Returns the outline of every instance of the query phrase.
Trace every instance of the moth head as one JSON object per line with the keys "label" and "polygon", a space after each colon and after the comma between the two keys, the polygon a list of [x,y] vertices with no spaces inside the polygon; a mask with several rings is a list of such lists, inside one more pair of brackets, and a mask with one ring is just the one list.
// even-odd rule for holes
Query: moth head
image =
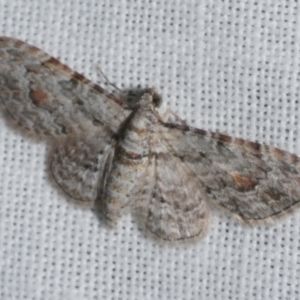
{"label": "moth head", "polygon": [[160,106],[162,102],[162,99],[160,95],[155,87],[150,88],[145,90],[144,91],[143,95],[140,101],[140,105],[144,107],[147,107],[156,108]]}
{"label": "moth head", "polygon": [[129,108],[134,109],[138,107],[147,107],[153,109],[157,108],[161,105],[162,101],[160,94],[157,92],[156,88],[152,87],[152,88],[143,89],[131,90],[125,92],[126,98],[125,96],[125,100]]}

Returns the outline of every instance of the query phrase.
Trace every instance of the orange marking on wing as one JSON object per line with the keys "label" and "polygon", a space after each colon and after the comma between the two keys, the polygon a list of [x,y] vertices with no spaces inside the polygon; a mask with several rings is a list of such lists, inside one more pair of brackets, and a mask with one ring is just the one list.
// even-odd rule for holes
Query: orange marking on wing
{"label": "orange marking on wing", "polygon": [[32,46],[28,48],[27,53],[30,55],[34,56],[38,53],[42,51],[38,48],[33,46]]}
{"label": "orange marking on wing", "polygon": [[252,181],[247,177],[239,175],[241,174],[235,173],[233,175],[232,173],[232,178],[233,178],[238,187],[246,190],[253,189],[255,186],[256,185],[255,182]]}
{"label": "orange marking on wing", "polygon": [[273,156],[279,160],[282,160],[284,157],[285,152],[284,151],[277,148],[273,148],[272,151]]}
{"label": "orange marking on wing", "polygon": [[42,90],[31,90],[30,92],[30,96],[32,100],[36,105],[40,105],[46,102],[47,102],[48,97],[46,93]]}

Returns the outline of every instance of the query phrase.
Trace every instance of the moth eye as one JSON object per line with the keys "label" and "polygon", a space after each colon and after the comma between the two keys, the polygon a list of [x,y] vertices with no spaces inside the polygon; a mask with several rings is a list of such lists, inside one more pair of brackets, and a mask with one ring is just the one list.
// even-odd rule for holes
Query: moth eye
{"label": "moth eye", "polygon": [[151,87],[146,89],[145,88],[144,93],[148,93],[151,94],[152,98],[152,102],[155,108],[156,107],[160,107],[160,106],[162,103],[162,98],[160,94],[158,93],[156,88],[155,87]]}
{"label": "moth eye", "polygon": [[153,103],[155,107],[160,107],[162,103],[162,99],[160,95],[156,93],[153,95]]}

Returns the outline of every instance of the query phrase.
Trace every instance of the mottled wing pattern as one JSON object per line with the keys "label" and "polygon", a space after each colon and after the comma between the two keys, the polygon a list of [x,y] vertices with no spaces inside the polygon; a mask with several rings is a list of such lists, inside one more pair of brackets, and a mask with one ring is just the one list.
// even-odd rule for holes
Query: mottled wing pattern
{"label": "mottled wing pattern", "polygon": [[36,133],[55,136],[70,133],[76,130],[81,130],[81,126],[89,124],[93,127],[107,130],[109,132],[115,132],[126,118],[130,112],[124,108],[125,104],[119,99],[108,94],[100,87],[96,85],[81,75],[39,49],[21,41],[10,38],[0,37],[0,99],[8,112],[20,125],[29,130]]}
{"label": "mottled wing pattern", "polygon": [[53,176],[58,184],[71,198],[88,203],[93,202],[97,199],[98,195],[102,194],[105,182],[106,174],[109,170],[109,166],[114,152],[113,140],[107,135],[98,133],[95,135],[91,132],[86,135],[78,135],[74,137],[67,138],[64,142],[59,144],[52,155],[51,168]]}
{"label": "mottled wing pattern", "polygon": [[254,223],[260,220],[268,220],[280,216],[300,203],[300,159],[296,156],[282,150],[237,138],[232,138],[223,134],[211,133],[183,125],[165,124],[161,126],[160,133],[162,139],[172,154],[185,162],[186,166],[190,169],[194,177],[197,177],[206,188],[205,192],[214,203],[233,213],[245,222]]}
{"label": "mottled wing pattern", "polygon": [[58,138],[59,144],[57,148],[53,153],[51,167],[54,178],[64,191],[73,198],[86,202],[95,200],[102,185],[104,168],[111,153],[114,149],[115,141],[114,134],[131,111],[124,108],[125,104],[119,98],[107,93],[101,88],[57,60],[37,48],[15,39],[0,36],[0,100],[11,117],[21,126],[34,133]]}
{"label": "mottled wing pattern", "polygon": [[160,98],[154,89],[148,89],[131,112],[127,107],[124,101],[109,93],[49,55],[38,49],[23,42],[10,38],[0,37],[0,101],[14,120],[21,126],[34,133],[52,137],[56,142],[56,147],[53,151],[51,165],[52,174],[59,185],[70,197],[86,203],[100,199],[108,219],[113,222],[130,209],[141,209],[144,214],[144,220],[148,229],[162,239],[173,241],[200,236],[205,230],[209,217],[208,200],[234,214],[245,222],[254,223],[261,220],[271,220],[294,208],[300,201],[300,158],[279,149],[216,133],[212,133],[189,127],[173,113],[161,118],[155,109]]}
{"label": "mottled wing pattern", "polygon": [[146,226],[152,233],[165,240],[173,241],[201,236],[205,229],[209,218],[209,212],[206,206],[205,198],[206,196],[201,183],[186,166],[184,161],[168,152],[159,152],[155,156],[155,165],[153,174],[153,178],[147,179],[153,181],[153,189],[149,190],[149,199],[147,212]]}

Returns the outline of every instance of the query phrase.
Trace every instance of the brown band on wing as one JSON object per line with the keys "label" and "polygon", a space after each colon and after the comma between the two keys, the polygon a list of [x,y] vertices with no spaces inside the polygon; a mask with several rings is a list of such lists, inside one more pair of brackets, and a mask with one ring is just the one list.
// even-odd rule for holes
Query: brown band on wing
{"label": "brown band on wing", "polygon": [[53,57],[49,58],[51,59],[46,60],[43,64],[48,67],[51,68],[59,70],[73,75],[74,71],[66,65],[62,63],[57,59]]}
{"label": "brown band on wing", "polygon": [[256,142],[254,142],[246,140],[239,138],[234,138],[234,144],[244,147],[245,149],[246,150],[253,154],[261,154],[261,150],[262,145]]}
{"label": "brown band on wing", "polygon": [[34,46],[30,46],[30,48],[29,46],[26,52],[27,53],[32,56],[34,56],[41,51],[40,49]]}
{"label": "brown band on wing", "polygon": [[271,151],[274,157],[278,160],[282,161],[285,157],[285,152],[282,150],[277,148],[273,148]]}
{"label": "brown band on wing", "polygon": [[123,157],[134,160],[139,160],[147,156],[148,155],[144,155],[138,154],[132,151],[130,151],[127,149],[126,149],[120,145],[119,144],[118,150],[118,154]]}
{"label": "brown band on wing", "polygon": [[123,99],[119,98],[119,97],[112,93],[111,92],[108,96],[107,94],[107,97],[115,102],[120,105],[123,106],[125,105],[125,101],[124,103]]}
{"label": "brown band on wing", "polygon": [[81,82],[86,83],[90,83],[90,80],[86,78],[86,77],[79,73],[75,71],[74,71],[72,75],[72,77],[76,79]]}
{"label": "brown band on wing", "polygon": [[24,42],[19,40],[15,40],[15,42],[14,46],[18,48],[24,45],[26,45],[26,46],[28,45]]}
{"label": "brown band on wing", "polygon": [[210,136],[209,137],[214,139],[218,141],[219,143],[224,144],[228,144],[232,142],[233,138],[227,135],[216,132],[206,132],[206,135]]}
{"label": "brown band on wing", "polygon": [[101,94],[103,94],[105,91],[103,88],[96,84],[93,84],[92,86],[94,90],[95,90]]}

